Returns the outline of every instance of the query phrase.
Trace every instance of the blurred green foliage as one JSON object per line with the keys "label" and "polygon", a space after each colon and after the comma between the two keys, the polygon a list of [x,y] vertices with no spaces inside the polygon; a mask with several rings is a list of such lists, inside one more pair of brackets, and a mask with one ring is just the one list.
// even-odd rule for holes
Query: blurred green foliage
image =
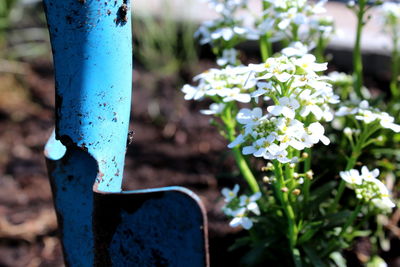
{"label": "blurred green foliage", "polygon": [[184,69],[196,66],[198,59],[197,54],[196,43],[193,36],[197,26],[193,23],[180,21],[173,16],[171,4],[166,1],[161,1],[162,8],[163,12],[161,16],[155,16],[152,14],[137,15],[133,14],[134,55],[138,62],[144,66],[148,70],[162,77],[172,75]]}
{"label": "blurred green foliage", "polygon": [[50,55],[49,39],[42,4],[40,0],[0,0],[0,58],[5,58],[9,60],[27,60],[41,56]]}
{"label": "blurred green foliage", "polygon": [[5,35],[7,30],[10,25],[10,14],[13,7],[18,0],[3,0],[1,1],[0,2],[0,49],[2,49],[4,44],[3,44],[5,40]]}

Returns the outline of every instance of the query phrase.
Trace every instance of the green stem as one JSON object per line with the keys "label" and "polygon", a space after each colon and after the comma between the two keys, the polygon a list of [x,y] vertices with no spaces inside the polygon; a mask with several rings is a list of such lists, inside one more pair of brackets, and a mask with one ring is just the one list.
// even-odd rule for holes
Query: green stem
{"label": "green stem", "polygon": [[400,65],[400,55],[397,47],[398,45],[398,37],[395,36],[393,40],[393,44],[392,61],[392,77],[390,85],[391,92],[393,97],[396,99],[400,96],[400,94],[398,86],[399,80],[398,82],[400,68],[399,63]]}
{"label": "green stem", "polygon": [[357,12],[357,24],[356,37],[353,54],[353,68],[354,74],[353,72],[354,80],[354,89],[357,95],[360,99],[363,99],[362,95],[361,90],[363,83],[363,66],[362,62],[361,43],[362,30],[364,25],[364,18],[365,12],[366,0],[361,0],[357,2],[359,2],[359,6]]}
{"label": "green stem", "polygon": [[[339,234],[336,238],[337,239],[341,237],[346,231],[349,226],[352,225],[360,212],[362,207],[362,202],[359,200],[355,209],[347,220],[345,224]],[[323,256],[327,256],[328,255],[334,250],[336,242],[330,242],[328,246],[328,247],[323,254]]]}
{"label": "green stem", "polygon": [[[342,178],[339,186],[338,191],[336,195],[332,206],[330,210],[332,211],[336,210],[340,200],[343,194],[345,187],[346,184],[344,180]],[[345,171],[352,169],[354,167],[361,152],[362,151],[358,151],[358,147],[357,145],[355,149],[352,153],[352,155],[349,159],[346,166]]]}
{"label": "green stem", "polygon": [[346,222],[341,231],[339,235],[340,236],[342,236],[346,231],[349,226],[352,225],[357,217],[357,216],[360,212],[362,207],[361,202],[362,201],[358,201],[358,203],[355,210],[353,211],[351,215]]}
{"label": "green stem", "polygon": [[260,50],[263,63],[264,62],[272,55],[272,46],[269,40],[269,33],[266,33],[265,35],[260,38]]}
{"label": "green stem", "polygon": [[299,41],[299,36],[298,32],[299,30],[299,26],[293,23],[292,26],[293,27],[292,30],[293,39],[292,41],[294,42]]}
{"label": "green stem", "polygon": [[[266,34],[260,37],[260,48],[261,56],[264,63],[272,54],[272,45],[270,41],[269,42],[270,34],[268,31]],[[263,9],[263,11],[267,10],[270,4],[268,2],[264,1],[262,1]],[[266,13],[263,18],[266,19],[267,17]]]}
{"label": "green stem", "polygon": [[258,184],[247,163],[242,155],[239,147],[236,147],[232,149],[234,154],[234,156],[236,163],[240,170],[244,178],[249,185],[253,193],[260,192],[260,189]]}
{"label": "green stem", "polygon": [[[311,183],[311,180],[307,178],[306,177],[304,181],[303,192],[305,206],[307,206],[307,204],[309,200],[309,196]],[[304,173],[306,173],[311,167],[311,148],[306,148],[305,151],[308,155],[304,162]]]}
{"label": "green stem", "polygon": [[317,46],[315,50],[315,55],[318,63],[322,63],[325,62],[324,52],[325,48],[325,44],[324,39],[321,33],[320,36],[319,35]]}
{"label": "green stem", "polygon": [[276,160],[273,161],[275,175],[276,177],[275,189],[277,193],[288,222],[288,237],[291,250],[293,258],[294,259],[296,258],[295,254],[295,250],[297,239],[298,231],[295,220],[295,215],[292,207],[289,201],[288,191],[286,192],[282,192],[282,188],[284,187],[284,178],[283,176],[282,165]]}
{"label": "green stem", "polygon": [[[237,165],[241,173],[248,184],[253,193],[260,192],[259,186],[251,170],[241,152],[239,146],[235,146],[237,147],[232,148],[233,154]],[[225,123],[226,129],[228,135],[228,139],[230,142],[234,141],[236,137],[236,133],[235,126],[236,125],[235,120],[232,116],[230,107],[227,107],[223,115],[222,119]]]}

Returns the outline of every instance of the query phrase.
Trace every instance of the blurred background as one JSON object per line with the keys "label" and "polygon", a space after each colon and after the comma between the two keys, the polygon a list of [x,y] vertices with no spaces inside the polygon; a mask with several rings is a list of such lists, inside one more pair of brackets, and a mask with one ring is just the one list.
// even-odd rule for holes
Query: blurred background
{"label": "blurred background", "polygon": [[[231,186],[240,181],[232,159],[226,150],[226,143],[214,127],[209,124],[209,118],[199,113],[200,109],[208,108],[208,104],[185,101],[180,90],[183,84],[191,82],[193,76],[215,65],[213,55],[208,47],[199,47],[193,36],[200,22],[215,16],[201,0],[148,0],[133,2],[134,48],[133,99],[130,129],[134,131],[133,143],[129,147],[127,152],[124,189],[134,189],[175,185],[185,186],[199,194],[205,205],[208,213],[211,258],[212,266],[236,266],[238,256],[226,251],[235,238],[241,234],[239,230],[230,228],[225,217],[220,210],[223,204],[219,193],[222,187]],[[51,50],[41,0],[0,0],[0,266],[63,266],[61,247],[57,235],[57,226],[43,154],[43,147],[54,126],[54,81]],[[373,27],[373,21],[365,39],[365,59],[372,63],[366,67],[366,72],[372,89],[379,83],[388,83],[390,75],[388,68],[389,42]],[[332,63],[338,70],[349,70],[351,65],[351,50],[355,19],[342,14],[347,11],[343,4],[333,3],[329,11],[340,18],[338,27],[343,33],[333,40],[328,52],[336,55]],[[250,59],[259,57],[254,45],[250,43],[243,47]],[[357,256],[357,250],[365,252],[365,248],[354,248]],[[258,4],[253,0],[255,10]]]}

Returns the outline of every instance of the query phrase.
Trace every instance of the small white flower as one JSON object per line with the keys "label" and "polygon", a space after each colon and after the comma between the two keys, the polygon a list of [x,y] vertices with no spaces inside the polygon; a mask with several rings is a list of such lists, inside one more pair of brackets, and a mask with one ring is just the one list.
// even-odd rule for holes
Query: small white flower
{"label": "small white flower", "polygon": [[345,106],[341,106],[336,112],[335,115],[337,116],[341,116],[352,115],[356,113],[357,113],[357,109],[355,108],[353,108]]}
{"label": "small white flower", "polygon": [[238,145],[242,144],[245,140],[243,135],[241,134],[240,134],[235,138],[234,142],[233,140],[229,145],[228,143],[228,148],[233,148],[237,146]]}
{"label": "small white flower", "polygon": [[239,111],[236,117],[237,121],[241,124],[244,124],[245,131],[245,135],[251,134],[253,132],[253,128],[261,123],[265,117],[266,116],[263,116],[261,108],[257,107],[253,109],[252,110],[244,108]]}
{"label": "small white flower", "polygon": [[184,85],[184,88],[183,86],[182,91],[185,95],[185,100],[189,100],[194,99],[192,100],[197,100],[201,98],[205,95],[205,90],[202,89],[204,88],[198,88],[188,85]]}
{"label": "small white flower", "polygon": [[372,199],[372,203],[379,208],[385,210],[390,210],[396,206],[391,200],[389,191],[387,188],[380,180],[376,179],[372,179],[368,181],[375,183],[374,184],[379,188],[378,195]]}
{"label": "small white flower", "polygon": [[248,210],[244,207],[242,207],[237,210],[232,212],[232,216],[234,216],[234,217],[229,224],[232,227],[242,226],[244,229],[249,230],[253,225],[253,224],[252,220],[247,217],[246,216],[246,212]]}
{"label": "small white flower", "polygon": [[256,103],[258,103],[258,97],[266,94],[271,92],[273,88],[272,82],[258,82],[257,85],[257,90],[251,93],[251,97],[255,98]]}
{"label": "small white flower", "polygon": [[217,64],[220,66],[224,66],[229,64],[230,65],[235,65],[236,63],[237,56],[237,52],[236,50],[232,48],[233,49],[227,49],[223,50],[222,57],[217,59]]}
{"label": "small white flower", "polygon": [[291,162],[291,161],[292,160],[287,157],[288,153],[285,149],[275,144],[273,144],[267,148],[269,153],[264,156],[264,158],[269,159],[275,159],[282,163],[286,163]]}
{"label": "small white flower", "polygon": [[383,198],[378,198],[372,199],[372,203],[378,208],[385,211],[389,211],[390,212],[392,208],[396,207],[395,203],[393,203],[391,199],[388,197],[381,197]]}
{"label": "small white flower", "polygon": [[208,110],[200,110],[200,114],[201,113],[205,115],[211,115],[220,114],[223,110],[225,106],[225,104],[223,103],[212,103],[209,108]]}
{"label": "small white flower", "polygon": [[276,137],[276,135],[274,134],[270,134],[265,138],[261,138],[253,142],[252,146],[249,146],[243,147],[243,149],[242,153],[245,155],[253,154],[256,157],[263,157],[265,153],[266,153],[269,146],[275,141]]}
{"label": "small white flower", "polygon": [[300,105],[298,101],[293,97],[283,97],[278,99],[279,103],[279,105],[275,105],[267,107],[268,112],[276,116],[282,115],[281,114],[290,119],[294,119],[295,115],[295,110],[300,107]]}
{"label": "small white flower", "polygon": [[307,46],[300,42],[296,42],[292,43],[287,47],[283,49],[282,50],[282,54],[288,57],[297,56],[303,56],[309,52],[307,51],[309,51]]}
{"label": "small white flower", "polygon": [[221,192],[224,197],[225,202],[229,203],[230,202],[235,198],[237,197],[237,194],[240,188],[238,184],[237,183],[231,191],[229,188],[223,188]]}
{"label": "small white flower", "polygon": [[260,211],[257,203],[255,202],[261,198],[261,192],[257,192],[249,197],[245,195],[240,196],[239,200],[240,200],[239,206],[244,207],[248,210],[252,212],[257,215],[260,215]]}
{"label": "small white flower", "polygon": [[358,113],[359,114],[354,117],[358,120],[364,121],[367,125],[368,124],[374,121],[379,118],[378,117],[377,114],[374,113],[369,110],[366,110],[360,109]]}
{"label": "small white flower", "polygon": [[310,138],[311,142],[315,144],[319,142],[320,140],[324,145],[328,145],[330,142],[329,138],[327,138],[324,134],[325,130],[323,126],[319,123],[317,122],[313,122],[315,123],[310,124],[307,128],[309,134],[308,138]]}
{"label": "small white flower", "polygon": [[327,68],[327,63],[317,63],[315,62],[316,60],[315,56],[311,54],[307,54],[298,59],[294,59],[294,64],[302,69],[307,73],[312,73],[316,72],[325,71]]}
{"label": "small white flower", "polygon": [[236,100],[236,101],[244,103],[247,103],[251,101],[251,96],[247,93],[241,93],[241,90],[238,88],[232,88],[232,89],[228,91],[226,95],[223,99],[224,102],[228,102]]}
{"label": "small white flower", "polygon": [[371,171],[370,172],[366,166],[363,166],[361,170],[361,175],[362,179],[363,179],[367,181],[376,180],[380,173],[378,169],[375,169]]}
{"label": "small white flower", "polygon": [[390,129],[397,133],[400,132],[400,125],[394,123],[394,118],[387,113],[386,112],[382,112],[379,117],[381,126],[384,128]]}
{"label": "small white flower", "polygon": [[363,180],[358,171],[354,169],[350,169],[352,170],[345,171],[341,171],[339,174],[342,179],[347,183],[351,185],[355,184],[356,185],[361,185]]}

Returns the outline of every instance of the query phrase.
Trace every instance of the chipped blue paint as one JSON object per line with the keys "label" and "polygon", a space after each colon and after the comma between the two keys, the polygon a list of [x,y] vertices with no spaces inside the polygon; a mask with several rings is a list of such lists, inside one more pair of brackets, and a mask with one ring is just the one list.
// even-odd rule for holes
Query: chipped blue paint
{"label": "chipped blue paint", "polygon": [[196,195],[187,189],[179,187],[171,187],[123,192],[121,188],[128,131],[131,97],[132,71],[132,45],[129,0],[43,0],[48,23],[54,60],[56,86],[56,127],[45,148],[45,153],[61,235],[65,261],[67,266],[208,266],[206,227],[205,209]]}
{"label": "chipped blue paint", "polygon": [[122,4],[122,0],[117,1],[103,0],[66,0],[60,1],[44,0],[50,35],[54,60],[56,84],[56,109],[57,113],[56,136],[65,146],[76,146],[86,150],[98,162],[98,171],[97,184],[98,190],[106,192],[120,192],[121,188],[126,142],[128,130],[131,98],[132,70],[132,53],[131,24],[122,22],[119,14]]}

